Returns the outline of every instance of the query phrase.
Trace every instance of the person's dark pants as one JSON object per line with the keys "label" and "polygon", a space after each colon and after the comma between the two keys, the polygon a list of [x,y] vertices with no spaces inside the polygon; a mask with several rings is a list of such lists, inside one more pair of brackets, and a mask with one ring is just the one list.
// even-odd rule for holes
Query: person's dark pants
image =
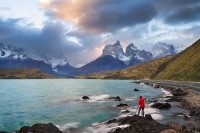
{"label": "person's dark pants", "polygon": [[139,107],[138,113],[138,117],[140,114],[141,108],[142,110],[142,115],[144,118],[144,108]]}

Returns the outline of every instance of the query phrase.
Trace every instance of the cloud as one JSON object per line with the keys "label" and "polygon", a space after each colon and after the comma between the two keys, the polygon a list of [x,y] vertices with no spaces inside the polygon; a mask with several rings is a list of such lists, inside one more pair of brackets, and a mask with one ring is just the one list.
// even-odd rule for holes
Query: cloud
{"label": "cloud", "polygon": [[198,4],[193,6],[189,6],[181,7],[175,10],[168,14],[166,18],[165,17],[165,22],[169,23],[170,24],[178,24],[183,23],[192,22],[200,20],[200,3]]}
{"label": "cloud", "polygon": [[56,16],[63,19],[76,22],[78,27],[82,30],[83,30],[94,33],[102,33],[113,32],[125,27],[128,27],[147,22],[153,19],[156,15],[157,14],[151,2],[144,0],[134,0],[136,1],[129,0],[123,1],[109,0],[89,0],[85,1],[71,0],[66,1],[64,0],[60,0],[59,2],[55,1],[52,2],[47,5],[43,5],[43,6],[47,11],[46,13],[52,17]]}
{"label": "cloud", "polygon": [[157,12],[158,12],[160,17],[163,21],[164,22],[168,24],[185,24],[193,22],[198,21],[200,20],[200,1],[198,0],[166,0],[156,0],[154,4],[156,8]]}
{"label": "cloud", "polygon": [[[21,21],[25,21],[24,19],[21,18],[17,19],[8,19],[4,20],[0,19],[0,42],[1,42],[8,45],[13,45],[30,50],[30,49],[34,51],[41,50],[50,50],[58,53],[61,52],[66,55],[66,56],[72,64],[76,66],[78,64],[84,64],[84,62],[88,62],[94,59],[98,56],[97,53],[99,54],[96,49],[97,48],[99,47],[99,43],[93,43],[96,42],[102,42],[99,40],[101,39],[96,36],[88,36],[85,32],[79,31],[71,31],[69,26],[64,23],[61,21],[57,20],[44,22],[43,25],[42,29],[34,28],[29,26],[21,25]],[[69,39],[69,37],[75,37],[79,39],[79,44],[75,41]]]}
{"label": "cloud", "polygon": [[[159,41],[167,43],[173,43],[175,47],[184,46],[184,47],[188,46],[198,39],[199,39],[200,13],[200,0],[117,0],[40,0],[40,12],[41,18],[36,16],[36,19],[31,18],[31,12],[27,11],[28,17],[26,18],[19,18],[19,13],[16,18],[2,19],[4,15],[0,15],[0,42],[32,49],[51,49],[57,52],[63,52],[72,65],[77,66],[85,64],[99,57],[105,45],[109,44],[113,44],[119,39],[124,49],[128,44],[133,43],[140,49],[150,50],[155,43]],[[13,8],[7,7],[6,8],[0,7],[1,12],[15,14]],[[35,24],[39,22],[42,25],[37,28]],[[44,16],[41,15],[44,12]]]}

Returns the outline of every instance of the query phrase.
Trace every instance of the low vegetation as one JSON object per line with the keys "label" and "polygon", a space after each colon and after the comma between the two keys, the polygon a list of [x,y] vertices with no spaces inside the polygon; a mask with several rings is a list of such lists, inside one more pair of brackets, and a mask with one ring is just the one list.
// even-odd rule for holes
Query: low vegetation
{"label": "low vegetation", "polygon": [[166,63],[160,66],[157,72],[154,76],[153,78],[156,79],[167,79],[174,80],[193,81],[200,81],[200,43],[200,38],[199,40],[182,52],[173,58],[173,59]]}
{"label": "low vegetation", "polygon": [[3,79],[42,79],[55,78],[55,77],[45,73],[37,69],[32,69],[25,68],[21,69],[0,69],[0,78]]}
{"label": "low vegetation", "polygon": [[87,75],[83,75],[78,77],[81,78],[92,78],[109,79],[150,79],[152,75],[156,72],[159,66],[173,58],[173,56],[166,56],[166,57],[159,59],[153,60],[149,62],[141,64],[131,67],[121,70],[117,71],[107,72],[102,73],[98,73]]}

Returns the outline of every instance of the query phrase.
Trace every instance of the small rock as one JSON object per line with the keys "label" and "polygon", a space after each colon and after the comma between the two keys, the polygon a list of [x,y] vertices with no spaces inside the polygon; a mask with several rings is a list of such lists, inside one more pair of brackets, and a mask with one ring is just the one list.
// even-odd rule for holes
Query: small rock
{"label": "small rock", "polygon": [[134,91],[141,91],[139,89],[135,88]]}
{"label": "small rock", "polygon": [[145,118],[149,120],[153,120],[152,116],[150,115],[152,114],[145,114]]}
{"label": "small rock", "polygon": [[124,111],[120,113],[130,113],[130,111],[128,110]]}
{"label": "small rock", "polygon": [[122,107],[127,106],[129,105],[125,104],[122,103],[116,106],[117,107]]}
{"label": "small rock", "polygon": [[87,96],[83,96],[82,99],[85,100],[89,100],[89,97]]}

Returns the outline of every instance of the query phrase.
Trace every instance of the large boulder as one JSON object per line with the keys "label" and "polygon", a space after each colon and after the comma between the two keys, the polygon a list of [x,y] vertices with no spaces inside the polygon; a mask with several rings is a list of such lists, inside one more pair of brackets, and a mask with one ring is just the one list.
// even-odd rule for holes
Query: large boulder
{"label": "large boulder", "polygon": [[51,123],[46,124],[42,124],[38,123],[36,125],[35,123],[32,127],[28,126],[25,126],[23,127],[18,131],[15,133],[62,133],[58,128]]}

